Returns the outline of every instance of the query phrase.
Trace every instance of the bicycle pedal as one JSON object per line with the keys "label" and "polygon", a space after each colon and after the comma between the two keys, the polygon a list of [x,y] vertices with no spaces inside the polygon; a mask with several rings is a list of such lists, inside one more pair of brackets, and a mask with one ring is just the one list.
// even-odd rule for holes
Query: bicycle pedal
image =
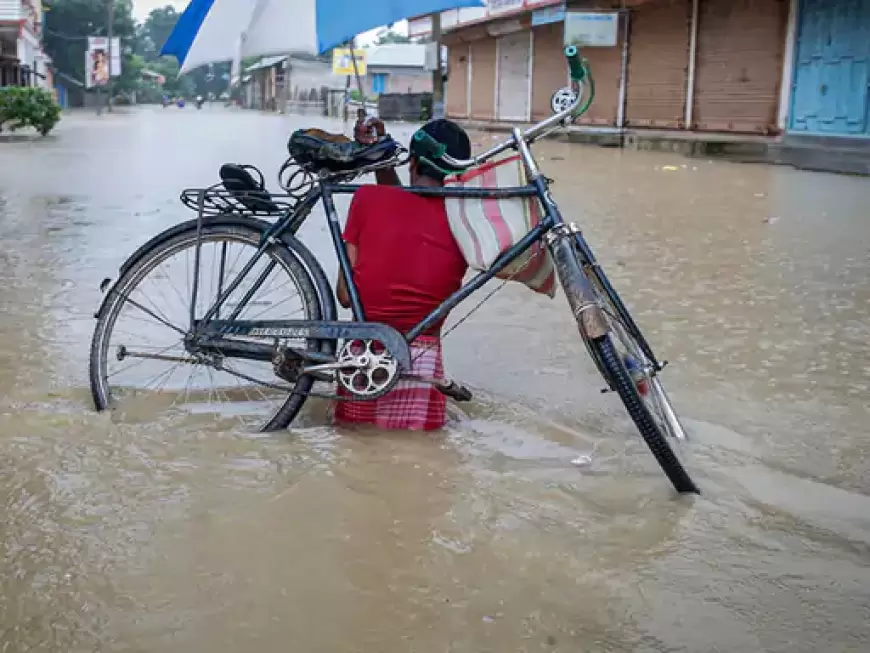
{"label": "bicycle pedal", "polygon": [[458,383],[452,381],[445,385],[437,385],[436,388],[444,395],[453,399],[458,402],[467,402],[472,400],[473,396],[470,390]]}

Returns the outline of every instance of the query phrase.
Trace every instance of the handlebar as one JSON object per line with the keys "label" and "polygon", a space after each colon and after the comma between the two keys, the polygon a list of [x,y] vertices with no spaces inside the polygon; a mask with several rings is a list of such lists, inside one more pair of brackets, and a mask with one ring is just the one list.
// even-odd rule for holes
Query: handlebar
{"label": "handlebar", "polygon": [[[577,46],[569,45],[564,48],[564,54],[567,60],[571,81],[571,87],[576,97],[570,106],[521,132],[520,137],[526,144],[530,144],[571,122],[587,110],[594,96],[594,84],[586,60],[581,59]],[[445,172],[456,172],[477,166],[496,155],[516,146],[515,136],[470,159],[456,159],[446,154],[444,145],[431,140],[432,145],[426,143],[429,153],[455,170]],[[417,141],[432,139],[425,132],[419,131],[414,135]],[[584,85],[589,87],[589,98],[584,102]]]}

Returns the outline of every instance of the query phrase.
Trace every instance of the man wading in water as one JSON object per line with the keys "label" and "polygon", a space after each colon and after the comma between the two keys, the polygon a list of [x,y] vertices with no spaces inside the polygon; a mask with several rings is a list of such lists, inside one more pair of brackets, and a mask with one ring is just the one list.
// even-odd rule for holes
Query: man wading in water
{"label": "man wading in water", "polygon": [[[403,189],[395,169],[376,171],[378,185],[365,185],[354,194],[343,236],[346,243],[353,275],[368,321],[384,323],[405,334],[461,286],[467,265],[449,227],[443,198],[417,196]],[[434,430],[443,427],[446,419],[446,397],[432,384],[402,379],[391,392],[372,401],[338,401],[334,415],[338,423],[370,424],[386,429]],[[440,337],[442,321],[411,343],[412,376],[444,379]],[[470,140],[464,130],[451,120],[432,120],[421,128],[434,140],[446,146],[447,156],[466,160],[471,154]],[[442,187],[445,174],[420,160],[412,138],[409,167],[411,186]],[[339,274],[336,296],[343,307],[349,308],[350,302],[344,276]],[[368,124],[379,136],[384,134],[383,122],[373,118]],[[446,164],[433,159],[436,166],[447,168]],[[340,387],[339,396],[348,396]]]}

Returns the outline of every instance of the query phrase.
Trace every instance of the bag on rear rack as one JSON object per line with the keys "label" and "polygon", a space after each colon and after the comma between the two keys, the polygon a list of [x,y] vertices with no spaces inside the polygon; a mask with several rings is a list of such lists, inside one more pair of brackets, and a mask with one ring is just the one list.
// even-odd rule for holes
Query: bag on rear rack
{"label": "bag on rear rack", "polygon": [[298,164],[312,171],[337,172],[352,171],[361,167],[378,163],[394,156],[399,149],[399,144],[388,135],[383,136],[371,144],[361,144],[342,135],[314,128],[297,130],[291,136],[288,142],[288,151]]}
{"label": "bag on rear rack", "polygon": [[[447,197],[444,202],[451,231],[470,268],[482,271],[488,269],[499,256],[520,240],[540,221],[541,207],[537,197],[489,198],[459,198]],[[500,272],[496,277],[521,282],[536,292],[555,297],[555,269],[550,253],[542,241],[538,241]],[[511,156],[476,167],[462,174],[445,180],[445,187],[488,188],[516,187],[527,185],[525,169],[519,156]]]}

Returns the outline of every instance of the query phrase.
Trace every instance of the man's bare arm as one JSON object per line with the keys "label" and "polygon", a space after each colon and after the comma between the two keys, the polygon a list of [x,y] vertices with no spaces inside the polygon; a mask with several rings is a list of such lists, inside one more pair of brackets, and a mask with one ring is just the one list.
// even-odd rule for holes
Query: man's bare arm
{"label": "man's bare arm", "polygon": [[386,168],[375,171],[375,177],[378,184],[383,185],[387,185],[398,186],[402,185],[397,172],[395,168]]}
{"label": "man's bare arm", "polygon": [[[375,171],[376,182],[381,185],[385,185],[398,186],[402,185],[397,172],[394,167]],[[379,118],[373,117],[368,120],[367,124],[369,128],[373,128],[377,136],[381,137],[385,135],[385,125]]]}
{"label": "man's bare arm", "polygon": [[[350,308],[350,299],[344,274],[339,269],[336,292],[336,296],[341,306],[345,308]],[[352,271],[358,259],[358,251],[356,246],[350,243],[346,243],[347,250],[351,268]]]}

